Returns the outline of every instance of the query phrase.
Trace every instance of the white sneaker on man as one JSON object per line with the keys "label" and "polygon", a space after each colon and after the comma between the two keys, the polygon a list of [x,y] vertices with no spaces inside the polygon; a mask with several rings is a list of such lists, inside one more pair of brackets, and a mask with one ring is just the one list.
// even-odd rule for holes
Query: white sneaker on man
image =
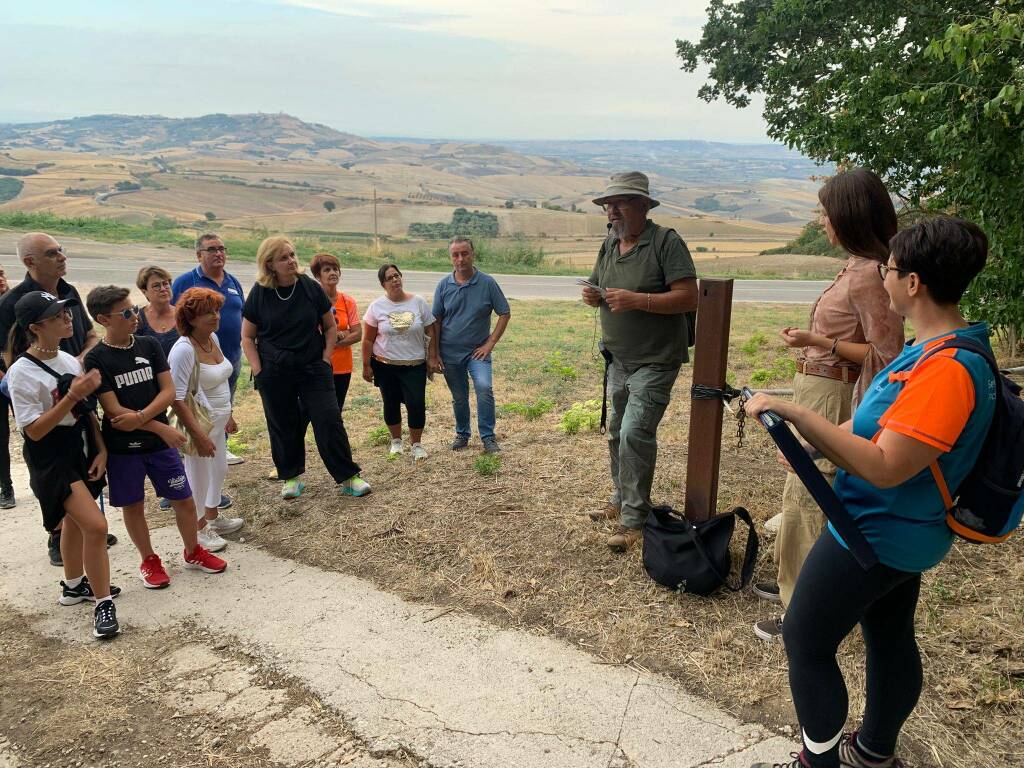
{"label": "white sneaker on man", "polygon": [[411,454],[414,461],[426,459],[428,455],[421,443],[413,443],[411,447]]}
{"label": "white sneaker on man", "polygon": [[220,535],[234,533],[243,527],[245,523],[244,519],[235,517],[229,517],[222,515],[218,515],[218,517],[207,521],[207,528]]}
{"label": "white sneaker on man", "polygon": [[226,450],[226,459],[228,465],[238,465],[243,463],[246,461],[243,457],[233,454],[230,450]]}
{"label": "white sneaker on man", "polygon": [[397,438],[391,440],[389,451],[389,457],[404,454],[404,447],[402,439]]}
{"label": "white sneaker on man", "polygon": [[206,550],[210,552],[215,552],[220,551],[226,548],[228,542],[222,538],[208,525],[199,530],[197,536],[199,545]]}

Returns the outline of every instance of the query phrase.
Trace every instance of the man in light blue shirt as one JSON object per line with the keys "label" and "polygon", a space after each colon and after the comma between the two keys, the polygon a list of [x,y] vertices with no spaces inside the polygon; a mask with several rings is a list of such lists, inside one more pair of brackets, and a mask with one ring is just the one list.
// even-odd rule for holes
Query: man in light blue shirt
{"label": "man in light blue shirt", "polygon": [[[468,378],[472,379],[477,401],[477,427],[486,453],[497,453],[500,448],[494,433],[495,421],[495,405],[493,393],[491,352],[502,336],[510,319],[510,307],[497,281],[474,267],[475,254],[472,241],[467,237],[455,236],[448,247],[454,271],[439,282],[435,290],[432,311],[437,321],[439,357],[431,360],[431,369],[443,372],[452,396],[457,435],[451,446],[453,451],[467,448],[471,434]],[[499,317],[491,330],[491,313]]]}

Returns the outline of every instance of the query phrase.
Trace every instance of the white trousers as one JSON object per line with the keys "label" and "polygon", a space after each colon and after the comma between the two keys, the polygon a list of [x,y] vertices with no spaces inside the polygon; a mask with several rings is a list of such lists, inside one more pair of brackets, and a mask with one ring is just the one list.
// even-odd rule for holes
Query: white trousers
{"label": "white trousers", "polygon": [[208,434],[215,446],[215,453],[213,457],[206,458],[196,456],[184,455],[184,464],[187,478],[196,504],[197,516],[202,519],[206,508],[217,508],[220,502],[223,483],[227,473],[226,438],[224,430],[231,412],[229,412],[221,415],[213,415],[213,424]]}

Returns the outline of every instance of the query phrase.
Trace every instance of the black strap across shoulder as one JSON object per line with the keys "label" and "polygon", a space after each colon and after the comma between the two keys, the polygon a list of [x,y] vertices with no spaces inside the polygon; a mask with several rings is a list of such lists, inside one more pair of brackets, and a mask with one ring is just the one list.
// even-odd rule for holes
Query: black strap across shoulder
{"label": "black strap across shoulder", "polygon": [[62,374],[59,374],[39,359],[26,352],[22,355],[56,379],[60,380]]}

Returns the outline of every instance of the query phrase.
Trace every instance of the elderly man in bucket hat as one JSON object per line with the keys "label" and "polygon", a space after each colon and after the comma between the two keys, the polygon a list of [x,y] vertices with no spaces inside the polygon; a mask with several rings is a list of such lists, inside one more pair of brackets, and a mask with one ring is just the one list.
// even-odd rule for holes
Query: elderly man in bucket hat
{"label": "elderly man in bucket hat", "polygon": [[657,455],[656,434],[682,363],[687,362],[689,341],[685,313],[696,311],[698,296],[695,267],[686,245],[674,230],[662,227],[647,218],[648,211],[660,204],[650,195],[648,178],[638,171],[614,174],[604,194],[592,201],[606,210],[610,232],[600,249],[594,269],[582,293],[583,302],[600,310],[604,354],[608,363],[606,396],[612,404],[607,433],[614,493],[604,509],[589,514],[594,521],[618,519],[619,524],[607,542],[612,551],[625,551],[640,538],[642,526],[652,506],[650,496]]}

